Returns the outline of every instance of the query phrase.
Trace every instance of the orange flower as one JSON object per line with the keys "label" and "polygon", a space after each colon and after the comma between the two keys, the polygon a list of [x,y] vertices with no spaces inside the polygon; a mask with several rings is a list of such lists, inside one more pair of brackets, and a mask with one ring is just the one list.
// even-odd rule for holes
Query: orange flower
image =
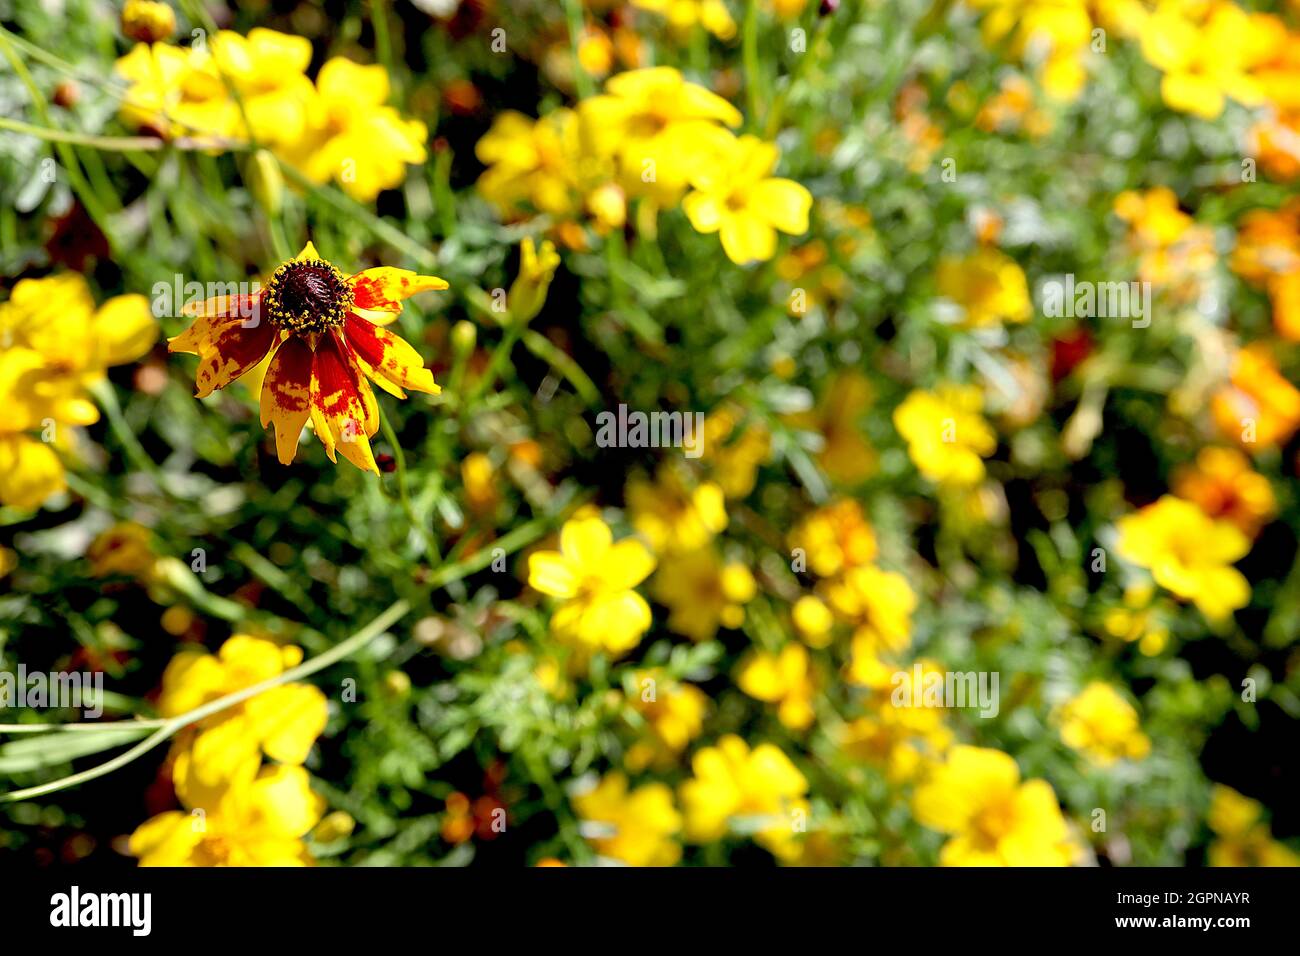
{"label": "orange flower", "polygon": [[1257,343],[1239,350],[1234,359],[1229,384],[1218,391],[1212,399],[1212,413],[1216,423],[1224,435],[1240,443],[1251,453],[1284,444],[1300,425],[1300,393],[1280,372],[1266,346]]}
{"label": "orange flower", "polygon": [[368,440],[379,428],[378,408],[367,377],[395,397],[405,398],[404,388],[435,394],[441,392],[419,354],[404,340],[381,326],[396,320],[403,299],[422,291],[447,289],[448,284],[439,278],[390,267],[371,268],[348,278],[320,256],[310,241],[296,258],[279,266],[264,288],[253,294],[216,297],[182,311],[198,318],[187,331],[169,340],[169,350],[200,355],[196,396],[202,398],[240,378],[271,355],[261,390],[262,426],[274,425],[279,460],[286,465],[294,460],[301,432],[309,417],[331,461],[336,461],[336,450],[361,469],[379,474]]}
{"label": "orange flower", "polygon": [[1211,518],[1230,521],[1249,537],[1256,536],[1260,528],[1277,514],[1276,500],[1269,479],[1253,470],[1247,457],[1234,448],[1207,447],[1199,452],[1194,465],[1182,465],[1174,474],[1172,489],[1177,496],[1194,502]]}

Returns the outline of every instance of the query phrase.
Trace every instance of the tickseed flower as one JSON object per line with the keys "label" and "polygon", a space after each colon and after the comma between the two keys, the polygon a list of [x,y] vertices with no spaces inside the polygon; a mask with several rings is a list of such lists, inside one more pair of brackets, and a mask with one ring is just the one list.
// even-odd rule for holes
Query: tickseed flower
{"label": "tickseed flower", "polygon": [[529,585],[539,591],[563,601],[552,616],[551,628],[560,638],[571,640],[586,651],[604,650],[618,656],[634,648],[651,624],[651,611],[645,600],[633,589],[655,569],[655,558],[638,539],[625,539],[614,544],[609,526],[598,516],[570,518],[560,530],[560,551],[538,551],[528,557]]}
{"label": "tickseed flower", "polygon": [[793,730],[803,730],[810,726],[815,718],[813,700],[816,690],[807,649],[801,644],[791,643],[784,646],[778,654],[757,649],[742,659],[737,672],[737,686],[748,695],[766,703],[778,705],[778,718],[783,725]]}
{"label": "tickseed flower", "polygon": [[600,855],[634,866],[673,866],[681,857],[681,848],[676,838],[682,827],[682,818],[674,805],[671,788],[661,783],[650,783],[629,792],[627,777],[617,771],[604,776],[593,790],[571,798],[574,808],[583,821],[584,834]]}
{"label": "tickseed flower", "polygon": [[799,855],[800,843],[797,834],[806,832],[809,804],[805,797],[808,790],[807,780],[781,749],[770,743],[762,743],[753,749],[737,735],[725,735],[714,746],[698,749],[692,759],[693,778],[681,784],[679,793],[685,819],[685,838],[692,843],[709,843],[721,840],[729,834],[749,835],[781,861],[792,861]]}
{"label": "tickseed flower", "polygon": [[1183,600],[1193,602],[1210,621],[1222,620],[1249,602],[1251,590],[1248,580],[1231,565],[1250,551],[1250,540],[1232,523],[1210,519],[1195,503],[1167,495],[1135,513],[1121,517],[1117,523],[1119,534],[1117,549],[1122,557],[1150,571],[1156,583]]}
{"label": "tickseed flower", "polygon": [[401,313],[401,301],[421,291],[447,289],[445,280],[391,267],[372,268],[349,277],[321,258],[310,241],[297,258],[281,265],[257,295],[218,297],[185,311],[199,316],[188,330],[169,341],[169,350],[200,355],[196,396],[202,398],[240,378],[271,356],[260,393],[262,425],[274,425],[279,462],[287,465],[294,460],[301,432],[309,417],[332,462],[338,452],[359,468],[379,474],[368,440],[379,428],[377,405],[367,377],[388,393],[404,399],[405,388],[437,395],[440,391],[418,353],[404,340],[382,327]]}
{"label": "tickseed flower", "polygon": [[72,427],[92,424],[99,419],[99,411],[88,395],[87,387],[105,378],[109,367],[136,361],[151,349],[159,331],[144,295],[128,295],[112,298],[97,308],[86,280],[75,272],[38,279],[25,279],[15,283],[9,300],[0,305],[0,401],[6,413],[0,417],[0,504],[32,509],[65,487],[64,467],[56,449],[71,450]]}
{"label": "tickseed flower", "polygon": [[996,450],[997,442],[995,434],[980,413],[983,401],[978,386],[943,384],[933,391],[915,390],[895,409],[893,417],[895,427],[908,444],[909,455],[919,471],[936,483],[961,487],[978,484],[986,475],[983,460]]}
{"label": "tickseed flower", "polygon": [[723,0],[632,0],[632,6],[665,17],[671,31],[680,38],[684,38],[698,25],[722,41],[731,40],[736,35],[737,26]]}
{"label": "tickseed flower", "polygon": [[1222,784],[1214,784],[1211,790],[1211,800],[1207,818],[1208,826],[1218,837],[1208,848],[1208,863],[1215,867],[1241,867],[1245,866],[1290,867],[1300,866],[1300,855],[1274,839],[1269,826],[1263,819],[1263,806],[1257,801],[1249,798]]}
{"label": "tickseed flower", "polygon": [[176,28],[175,13],[168,4],[157,0],[126,0],[122,9],[120,20],[123,35],[128,39],[151,43],[167,40],[174,35]]}
{"label": "tickseed flower", "polygon": [[963,745],[952,748],[944,763],[934,768],[927,780],[915,793],[913,806],[916,818],[923,825],[950,835],[939,854],[942,866],[1069,866],[1077,855],[1051,785],[1041,778],[1022,782],[1015,759],[1000,751]]}
{"label": "tickseed flower", "polygon": [[809,571],[820,577],[831,578],[848,569],[869,564],[877,554],[876,537],[857,500],[845,497],[817,509],[802,520],[789,535],[790,546],[803,550]]}
{"label": "tickseed flower", "polygon": [[678,71],[670,67],[654,67],[619,73],[608,80],[603,94],[582,100],[578,112],[596,155],[614,158],[620,182],[630,194],[648,196],[661,205],[669,205],[681,198],[692,172],[732,138],[725,127],[738,127],[743,120],[742,114],[724,99],[698,85],[687,82]]}
{"label": "tickseed flower", "polygon": [[[187,758],[175,761],[174,780],[179,788],[216,786],[235,777],[239,769],[262,753],[281,764],[301,766],[327,721],[327,702],[322,692],[313,685],[287,682],[201,720],[191,733],[183,735],[176,750]],[[302,650],[246,635],[235,635],[225,641],[215,656],[197,648],[179,651],[164,671],[159,709],[163,717],[179,716],[217,698],[274,677],[301,662]]]}
{"label": "tickseed flower", "polygon": [[677,471],[665,466],[660,468],[653,483],[641,478],[630,479],[624,491],[633,526],[648,540],[656,554],[673,553],[697,550],[710,542],[715,535],[726,529],[728,521],[723,492],[719,486],[711,482],[703,482],[690,488]]}
{"label": "tickseed flower", "polygon": [[994,248],[983,246],[965,257],[942,257],[937,268],[936,283],[940,294],[960,306],[963,312],[962,328],[978,328],[999,325],[1004,322],[1021,323],[1030,317],[1031,307],[1025,274],[1015,261]]}
{"label": "tickseed flower", "polygon": [[709,640],[715,636],[719,627],[738,628],[743,624],[745,616],[744,605],[754,598],[757,589],[753,575],[745,565],[738,561],[723,561],[711,544],[696,550],[678,553],[666,558],[659,566],[652,583],[654,598],[670,609],[668,628],[695,641]]}
{"label": "tickseed flower", "polygon": [[325,800],[311,790],[307,772],[300,766],[266,766],[259,771],[256,757],[241,764],[230,779],[215,787],[177,789],[184,810],[169,810],[141,824],[130,837],[129,852],[139,858],[141,866],[211,867],[216,866],[301,866],[314,864],[302,838],[318,823],[325,809]]}
{"label": "tickseed flower", "polygon": [[702,163],[688,177],[693,190],[683,200],[682,207],[694,228],[704,234],[718,233],[725,253],[736,264],[770,260],[776,253],[777,231],[799,236],[808,231],[813,198],[807,189],[795,181],[771,176],[779,157],[777,146],[747,135],[726,143],[709,161]]}
{"label": "tickseed flower", "polygon": [[1211,412],[1216,425],[1225,436],[1239,443],[1246,452],[1254,454],[1285,444],[1300,426],[1300,392],[1282,375],[1266,343],[1254,343],[1237,351],[1233,359],[1229,382],[1216,392],[1211,400]]}
{"label": "tickseed flower", "polygon": [[336,56],[322,66],[316,78],[316,104],[301,138],[282,147],[281,154],[316,184],[334,180],[350,197],[366,203],[373,200],[383,190],[399,186],[405,178],[407,164],[425,163],[428,132],[423,121],[403,118],[395,108],[385,105],[390,95],[390,81],[382,65],[364,65]]}
{"label": "tickseed flower", "polygon": [[1182,466],[1176,470],[1172,482],[1172,490],[1178,497],[1194,502],[1210,519],[1230,521],[1249,537],[1254,538],[1262,527],[1278,513],[1276,499],[1269,479],[1252,468],[1249,459],[1238,450],[1224,447],[1206,447],[1199,452],[1193,464]]}
{"label": "tickseed flower", "polygon": [[1093,763],[1106,768],[1121,759],[1142,760],[1150,751],[1150,740],[1142,733],[1137,712],[1130,703],[1111,686],[1095,680],[1057,710],[1055,718],[1059,725],[1062,740],[1070,747],[1082,753]]}
{"label": "tickseed flower", "polygon": [[876,468],[876,454],[863,435],[860,422],[873,401],[870,381],[859,371],[848,369],[836,372],[812,410],[790,416],[789,421],[793,426],[819,433],[823,443],[817,454],[817,461],[833,481],[845,484],[856,484],[873,474]]}
{"label": "tickseed flower", "polygon": [[695,685],[671,679],[660,669],[635,672],[632,678],[632,691],[627,698],[630,705],[645,721],[645,736],[629,748],[623,761],[630,771],[639,771],[651,767],[666,769],[672,766],[691,741],[699,736],[709,704],[708,698]]}

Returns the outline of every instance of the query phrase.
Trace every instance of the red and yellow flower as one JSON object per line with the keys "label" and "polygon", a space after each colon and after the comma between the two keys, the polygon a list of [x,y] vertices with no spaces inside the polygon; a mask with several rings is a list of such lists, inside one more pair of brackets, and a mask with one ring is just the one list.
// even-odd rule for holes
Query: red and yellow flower
{"label": "red and yellow flower", "polygon": [[359,468],[379,474],[368,440],[379,428],[379,412],[369,380],[396,397],[405,398],[404,388],[438,395],[440,388],[412,345],[383,327],[397,318],[403,300],[419,292],[449,288],[444,279],[390,267],[372,268],[347,278],[308,243],[298,257],[281,265],[257,293],[213,298],[184,312],[198,317],[187,331],[169,340],[169,350],[200,355],[196,396],[202,398],[240,378],[271,355],[261,390],[261,417],[263,426],[274,425],[279,460],[286,465],[293,461],[302,429],[310,419],[332,462],[338,452]]}

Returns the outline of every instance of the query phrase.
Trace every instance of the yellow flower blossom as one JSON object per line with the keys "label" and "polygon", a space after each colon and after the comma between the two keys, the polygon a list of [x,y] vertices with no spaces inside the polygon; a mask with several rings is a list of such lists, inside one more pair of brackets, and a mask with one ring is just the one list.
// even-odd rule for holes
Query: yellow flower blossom
{"label": "yellow flower blossom", "polygon": [[1240,444],[1245,451],[1254,454],[1285,444],[1300,426],[1300,392],[1282,375],[1266,343],[1260,342],[1239,349],[1233,359],[1229,382],[1219,389],[1211,399],[1211,412],[1215,423],[1223,435]]}
{"label": "yellow flower blossom", "polygon": [[150,43],[163,41],[171,38],[176,30],[176,16],[171,6],[158,0],[126,0],[121,11],[120,22],[123,35],[128,39]]}
{"label": "yellow flower blossom", "polygon": [[1122,557],[1150,571],[1157,584],[1182,599],[1191,601],[1212,621],[1222,620],[1249,602],[1251,590],[1246,577],[1231,565],[1250,551],[1250,540],[1230,522],[1212,520],[1193,502],[1167,495],[1137,512],[1123,517],[1117,523],[1119,534],[1117,549]]}
{"label": "yellow flower blossom", "polygon": [[653,592],[655,599],[669,608],[668,628],[697,642],[713,639],[719,627],[738,628],[744,623],[745,614],[744,607],[756,594],[756,584],[752,574],[743,563],[736,561],[723,562],[712,545],[692,551],[677,553],[665,558],[660,564],[653,581]]}
{"label": "yellow flower blossom", "polygon": [[1095,680],[1057,710],[1055,718],[1059,724],[1062,740],[1070,747],[1081,752],[1093,762],[1103,767],[1112,765],[1119,759],[1142,760],[1150,751],[1150,740],[1142,733],[1137,712],[1129,702],[1111,686]]}
{"label": "yellow flower blossom", "polygon": [[1008,322],[1019,323],[1028,320],[1032,311],[1025,273],[1016,262],[994,248],[983,246],[963,257],[943,257],[938,264],[936,280],[939,293],[960,306],[963,311],[962,327],[967,328],[980,328]]}
{"label": "yellow flower blossom", "polygon": [[778,147],[751,136],[743,136],[720,145],[718,153],[697,167],[689,177],[693,190],[684,198],[682,206],[693,227],[703,234],[718,233],[725,253],[736,265],[769,260],[776,254],[777,231],[799,236],[808,231],[813,198],[807,189],[795,181],[771,176],[779,157]]}
{"label": "yellow flower blossom", "polygon": [[[201,720],[178,740],[177,751],[186,757],[175,762],[174,779],[179,789],[215,787],[233,779],[243,766],[262,753],[281,764],[301,766],[327,722],[328,710],[325,695],[312,684],[283,683]],[[224,642],[215,656],[200,649],[181,650],[164,671],[158,712],[165,717],[176,717],[223,696],[276,677],[301,662],[303,652],[295,646],[281,646],[261,638],[237,634]]]}
{"label": "yellow flower blossom", "polygon": [[588,839],[601,855],[634,866],[672,866],[680,859],[681,848],[676,838],[682,827],[682,817],[674,806],[671,788],[662,783],[651,783],[629,791],[627,778],[621,773],[614,772],[604,776],[593,790],[572,798],[573,807],[584,822],[584,832],[589,833]]}
{"label": "yellow flower blossom", "polygon": [[892,670],[885,662],[905,649],[911,641],[911,617],[917,603],[916,596],[904,575],[869,565],[850,569],[840,578],[825,586],[825,595],[831,608],[854,626],[851,648],[851,658],[846,676],[851,682],[866,686],[879,687],[887,683]]}
{"label": "yellow flower blossom", "polygon": [[794,427],[816,431],[822,437],[822,446],[817,455],[818,462],[832,480],[844,484],[855,484],[872,475],[876,468],[876,454],[863,435],[860,423],[872,400],[870,380],[859,371],[848,369],[836,372],[812,411],[789,416]]}
{"label": "yellow flower blossom", "polygon": [[529,586],[563,601],[552,616],[551,627],[558,637],[575,642],[579,648],[588,651],[604,650],[616,656],[633,649],[651,624],[650,607],[634,589],[655,567],[655,558],[639,540],[627,539],[613,543],[611,529],[597,516],[571,518],[561,529],[559,551],[539,551],[529,556]]}
{"label": "yellow flower blossom", "polygon": [[[928,761],[939,758],[952,743],[952,733],[945,724],[942,708],[895,706],[891,700],[897,685],[892,679],[889,684],[876,687],[865,704],[869,713],[851,721],[842,728],[839,743],[846,754],[883,770],[889,782],[900,783],[916,779],[923,771]],[[899,670],[911,700],[919,700],[923,688],[916,685],[914,669]],[[946,673],[935,661],[921,660],[922,685],[934,674],[941,675]]]}
{"label": "yellow flower blossom", "polygon": [[1029,55],[1042,56],[1039,79],[1048,94],[1057,99],[1069,101],[1078,97],[1087,79],[1083,64],[1089,52],[1092,24],[1085,0],[971,0],[971,6],[985,14],[981,26],[985,44],[995,50],[1008,43],[1011,55],[1025,60]]}
{"label": "yellow flower blossom", "polygon": [[813,704],[816,686],[813,680],[808,652],[802,644],[789,643],[778,654],[757,649],[742,659],[737,672],[737,686],[748,695],[766,703],[778,705],[778,718],[782,724],[793,730],[807,729],[815,719]]}
{"label": "yellow flower blossom", "polygon": [[981,414],[983,400],[979,387],[968,385],[941,385],[933,391],[915,390],[895,409],[893,419],[895,427],[908,444],[909,455],[920,472],[940,485],[967,486],[978,484],[986,475],[982,459],[991,455],[997,448],[996,435]]}
{"label": "yellow flower blossom", "polygon": [[809,570],[819,577],[830,578],[846,570],[868,564],[877,556],[877,544],[875,535],[857,500],[844,498],[832,502],[817,509],[802,520],[790,535],[790,547],[802,549]]}
{"label": "yellow flower blossom", "polygon": [[676,553],[700,549],[727,527],[728,519],[722,489],[715,483],[705,481],[690,488],[677,471],[664,466],[659,471],[654,482],[637,477],[628,482],[625,495],[633,526],[647,539],[655,553]]}
{"label": "yellow flower blossom", "polygon": [[723,0],[632,0],[632,6],[664,17],[670,29],[676,36],[684,38],[698,25],[719,39],[725,41],[736,37],[737,26]]}
{"label": "yellow flower blossom", "polygon": [[1222,784],[1215,784],[1211,790],[1211,802],[1206,822],[1218,838],[1211,843],[1208,852],[1208,864],[1215,867],[1241,867],[1245,866],[1286,867],[1300,866],[1300,855],[1274,839],[1267,823],[1262,820],[1263,808],[1261,804]]}
{"label": "yellow flower blossom", "polygon": [[685,819],[685,838],[693,843],[711,843],[722,839],[730,833],[752,833],[754,840],[780,860],[790,862],[798,856],[800,848],[799,834],[806,831],[809,806],[805,796],[809,788],[805,777],[783,752],[772,743],[763,743],[752,749],[739,737],[727,734],[715,746],[700,748],[692,759],[693,778],[680,785],[680,798]]}
{"label": "yellow flower blossom", "polygon": [[709,706],[709,700],[699,688],[688,683],[671,679],[658,669],[637,672],[632,676],[633,691],[628,697],[629,703],[645,721],[646,735],[627,750],[624,761],[629,770],[638,771],[651,767],[665,769],[673,764],[685,749],[702,731],[704,718]]}
{"label": "yellow flower blossom", "polygon": [[704,421],[704,457],[711,465],[713,479],[722,489],[727,500],[738,500],[747,497],[754,487],[759,466],[768,460],[771,450],[771,434],[761,422],[741,423],[743,412],[734,406],[725,406],[710,413]]}
{"label": "yellow flower blossom", "polygon": [[917,821],[950,836],[940,851],[940,864],[946,866],[1067,866],[1074,862],[1077,855],[1051,785],[1040,778],[1022,782],[1015,759],[1000,751],[962,745],[952,748],[943,764],[936,767],[915,794],[913,805]]}

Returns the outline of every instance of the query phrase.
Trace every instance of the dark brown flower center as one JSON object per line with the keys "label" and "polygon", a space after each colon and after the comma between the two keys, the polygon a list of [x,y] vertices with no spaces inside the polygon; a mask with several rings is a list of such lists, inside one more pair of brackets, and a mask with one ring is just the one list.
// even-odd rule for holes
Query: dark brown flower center
{"label": "dark brown flower center", "polygon": [[353,304],[353,293],[344,276],[329,263],[318,259],[289,261],[280,266],[271,278],[263,297],[263,305],[271,321],[283,329],[298,333],[319,333],[340,326]]}

